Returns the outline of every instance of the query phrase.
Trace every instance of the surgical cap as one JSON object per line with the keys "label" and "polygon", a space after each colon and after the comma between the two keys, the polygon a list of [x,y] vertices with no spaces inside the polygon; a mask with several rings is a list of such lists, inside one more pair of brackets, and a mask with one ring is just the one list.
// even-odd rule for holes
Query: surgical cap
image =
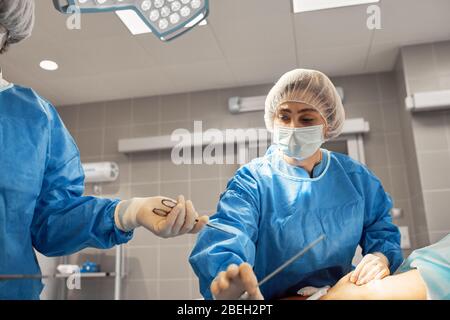
{"label": "surgical cap", "polygon": [[289,102],[298,102],[306,104],[316,109],[321,115],[326,122],[327,127],[326,134],[326,140],[337,137],[341,133],[345,118],[345,113],[342,101],[335,87],[329,78],[321,72],[313,70],[301,69],[296,69],[284,74],[270,91],[266,99],[265,106],[265,114],[264,116],[267,129],[272,133],[274,124],[274,118],[278,107],[283,104]]}
{"label": "surgical cap", "polygon": [[30,36],[34,25],[34,6],[35,8],[34,0],[0,0],[0,24],[7,29],[8,33],[6,42],[2,48],[0,48],[0,52],[4,50],[9,44],[18,42]]}

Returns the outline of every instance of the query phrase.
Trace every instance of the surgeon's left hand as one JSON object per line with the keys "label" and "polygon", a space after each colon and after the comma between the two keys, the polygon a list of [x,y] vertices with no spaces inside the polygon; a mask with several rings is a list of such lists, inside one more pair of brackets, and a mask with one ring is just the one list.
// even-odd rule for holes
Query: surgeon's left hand
{"label": "surgeon's left hand", "polygon": [[378,280],[384,278],[390,274],[389,266],[389,262],[387,258],[381,253],[366,254],[352,273],[349,281],[357,285],[363,285],[373,280]]}

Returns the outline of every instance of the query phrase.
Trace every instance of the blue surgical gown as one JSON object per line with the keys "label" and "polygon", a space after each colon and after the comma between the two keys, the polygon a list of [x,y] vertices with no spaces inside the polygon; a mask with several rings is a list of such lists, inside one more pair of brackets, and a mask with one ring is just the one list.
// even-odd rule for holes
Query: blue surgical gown
{"label": "blue surgical gown", "polygon": [[427,247],[416,250],[409,256],[399,268],[397,272],[400,273],[406,272],[413,269],[417,269],[425,283],[427,288],[428,299],[433,300],[450,300],[450,235],[448,235],[436,243]]}
{"label": "blue surgical gown", "polygon": [[[132,233],[124,233],[115,227],[113,217],[115,208],[119,200],[102,199],[82,196],[84,189],[84,175],[80,162],[79,152],[72,138],[66,129],[54,108],[31,89],[11,85],[0,90],[0,274],[41,274],[33,248],[47,256],[59,256],[73,253],[86,247],[107,248],[127,241],[132,237]],[[41,280],[0,280],[0,299],[38,299],[43,287]]]}
{"label": "blue surgical gown", "polygon": [[275,145],[271,146],[264,157],[256,159],[240,168],[228,183],[226,191],[221,195],[216,214],[212,215],[211,223],[222,225],[235,233],[234,237],[207,227],[200,233],[190,257],[190,262],[200,282],[201,294],[211,300],[210,284],[219,272],[223,271],[231,264],[247,262],[252,265],[258,280],[262,279],[322,234],[326,236],[324,240],[289,267],[261,287],[265,299],[273,299],[296,294],[299,289],[308,286],[320,287],[334,284],[342,277],[352,270],[352,262],[358,243],[363,248],[363,254],[381,252],[389,259],[391,272],[395,271],[402,262],[399,230],[392,222],[390,215],[392,204],[391,198],[384,190],[379,180],[363,165],[342,154],[322,150],[323,160],[314,168],[312,178],[304,169],[286,164]]}

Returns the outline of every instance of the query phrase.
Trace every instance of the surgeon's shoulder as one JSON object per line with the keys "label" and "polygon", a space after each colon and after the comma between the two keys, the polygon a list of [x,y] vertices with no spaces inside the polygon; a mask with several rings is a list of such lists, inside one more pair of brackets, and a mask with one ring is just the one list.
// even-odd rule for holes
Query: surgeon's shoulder
{"label": "surgeon's shoulder", "polygon": [[54,110],[53,106],[47,100],[42,97],[34,90],[30,88],[17,85],[14,85],[10,93],[14,95],[14,104],[15,110],[20,111],[25,115],[32,118],[37,117],[41,117],[47,119],[51,118]]}
{"label": "surgeon's shoulder", "polygon": [[258,189],[258,181],[261,181],[260,177],[267,161],[262,157],[251,160],[249,163],[243,165],[236,171],[234,175],[229,182],[227,186],[236,186],[245,189],[251,189],[253,190]]}
{"label": "surgeon's shoulder", "polygon": [[335,152],[330,152],[331,161],[335,163],[336,165],[341,167],[348,175],[357,177],[363,179],[368,179],[373,180],[379,182],[379,180],[365,165],[358,161],[352,158],[347,155]]}
{"label": "surgeon's shoulder", "polygon": [[238,168],[237,173],[255,178],[256,179],[264,173],[264,171],[268,166],[268,161],[267,156],[262,156],[264,157],[259,157],[252,160],[248,163],[244,165],[239,169]]}

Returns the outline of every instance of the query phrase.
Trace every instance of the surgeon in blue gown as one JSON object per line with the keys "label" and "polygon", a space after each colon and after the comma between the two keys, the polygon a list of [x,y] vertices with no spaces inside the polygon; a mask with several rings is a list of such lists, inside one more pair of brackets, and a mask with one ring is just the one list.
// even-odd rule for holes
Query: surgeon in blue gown
{"label": "surgeon in blue gown", "polygon": [[[240,168],[228,183],[226,190],[221,196],[216,213],[211,217],[211,221],[227,228],[234,236],[207,230],[201,231],[190,257],[190,262],[200,282],[200,291],[206,299],[237,299],[246,291],[249,299],[275,299],[295,295],[299,290],[307,287],[318,288],[333,285],[345,275],[352,271],[352,261],[358,244],[362,247],[364,257],[352,274],[351,281],[356,285],[363,285],[375,279],[381,279],[394,272],[402,262],[400,243],[400,234],[390,217],[392,201],[379,180],[368,168],[347,156],[320,148],[325,141],[337,137],[342,130],[345,115],[341,100],[332,82],[320,71],[298,69],[284,74],[270,92],[266,101],[265,119],[268,130],[273,132],[274,143],[268,150],[265,156],[254,160]],[[326,238],[285,270],[259,288],[256,283],[323,234]]]}
{"label": "surgeon in blue gown", "polygon": [[[106,248],[129,241],[135,228],[142,226],[157,235],[165,238],[198,231],[208,222],[208,217],[199,217],[190,201],[181,196],[176,201],[163,197],[135,198],[124,201],[83,196],[84,188],[84,177],[78,149],[53,106],[31,89],[11,84],[4,80],[0,73],[0,299],[38,299],[43,287],[41,280],[31,278],[40,275],[40,269],[36,259],[34,249],[47,256],[58,256],[70,254],[87,247]],[[33,26],[34,2],[30,0],[0,0],[0,52],[4,52],[9,45],[29,37]],[[5,280],[13,275],[27,276],[24,280]],[[162,209],[168,216],[160,215]]]}

